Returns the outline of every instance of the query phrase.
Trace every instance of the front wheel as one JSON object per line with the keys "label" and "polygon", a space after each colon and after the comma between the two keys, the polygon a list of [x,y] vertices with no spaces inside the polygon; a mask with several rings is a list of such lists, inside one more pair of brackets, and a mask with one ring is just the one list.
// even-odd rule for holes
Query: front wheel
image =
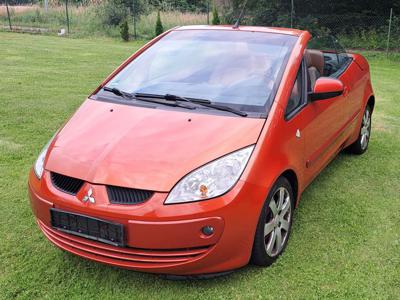
{"label": "front wheel", "polygon": [[269,266],[282,254],[287,244],[289,238],[292,222],[294,201],[292,188],[288,180],[284,177],[280,177],[276,182],[270,192],[264,204],[258,223],[253,247],[251,260],[253,264],[263,266]]}
{"label": "front wheel", "polygon": [[367,150],[370,138],[371,132],[371,128],[372,112],[371,107],[367,105],[365,110],[364,113],[362,121],[359,135],[357,140],[351,145],[348,148],[349,151],[354,154],[360,155],[362,154]]}

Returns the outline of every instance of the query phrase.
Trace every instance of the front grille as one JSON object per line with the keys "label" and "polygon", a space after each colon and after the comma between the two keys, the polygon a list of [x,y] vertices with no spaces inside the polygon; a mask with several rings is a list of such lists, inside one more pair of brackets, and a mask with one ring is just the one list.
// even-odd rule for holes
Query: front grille
{"label": "front grille", "polygon": [[84,182],[83,180],[78,179],[59,174],[57,173],[51,172],[51,180],[54,186],[61,191],[75,196],[82,186]]}
{"label": "front grille", "polygon": [[107,186],[107,190],[110,203],[117,204],[139,204],[144,202],[150,198],[154,193],[154,192],[146,190],[134,189],[122,187],[112,186]]}

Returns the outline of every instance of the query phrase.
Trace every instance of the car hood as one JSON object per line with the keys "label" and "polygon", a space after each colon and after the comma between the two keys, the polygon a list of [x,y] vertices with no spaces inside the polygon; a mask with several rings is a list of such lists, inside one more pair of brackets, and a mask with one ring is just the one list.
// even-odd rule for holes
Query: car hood
{"label": "car hood", "polygon": [[88,99],[83,104],[56,136],[53,144],[49,150],[44,169],[97,184],[104,184],[167,192],[186,174],[204,164],[228,153],[252,144],[256,142],[265,121],[264,119],[246,118],[195,113],[191,111],[177,111],[147,108],[104,102]]}

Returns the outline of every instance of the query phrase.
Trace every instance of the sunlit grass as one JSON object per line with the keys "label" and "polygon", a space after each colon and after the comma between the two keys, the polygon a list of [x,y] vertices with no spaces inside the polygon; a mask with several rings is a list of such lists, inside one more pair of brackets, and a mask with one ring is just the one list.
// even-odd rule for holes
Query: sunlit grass
{"label": "sunlit grass", "polygon": [[340,154],[304,193],[299,207],[296,211],[293,231],[286,253],[270,268],[245,267],[229,276],[213,280],[173,282],[151,275],[118,269],[85,260],[61,251],[49,243],[37,227],[27,199],[27,174],[38,153],[54,132],[76,109],[90,92],[116,67],[143,43],[124,43],[109,39],[92,40],[0,33],[0,299],[137,299],[189,299],[254,298],[289,299],[293,298],[310,299],[320,298],[355,299],[398,299],[400,291],[400,92],[398,85],[400,74],[400,63],[377,53],[369,53],[376,98],[372,137],[369,151],[363,156]]}

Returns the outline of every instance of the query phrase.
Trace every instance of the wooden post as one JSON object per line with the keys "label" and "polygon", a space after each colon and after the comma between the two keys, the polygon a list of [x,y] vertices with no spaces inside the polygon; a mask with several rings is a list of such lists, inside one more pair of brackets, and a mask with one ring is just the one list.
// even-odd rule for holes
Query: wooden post
{"label": "wooden post", "polygon": [[67,32],[69,36],[70,30],[70,24],[68,10],[68,0],[65,0],[66,17],[67,25]]}
{"label": "wooden post", "polygon": [[388,58],[389,52],[390,40],[391,28],[392,18],[393,12],[393,8],[391,8],[390,13],[389,25],[388,32],[387,45],[386,54]]}
{"label": "wooden post", "polygon": [[12,31],[12,27],[10,15],[8,4],[8,1],[7,0],[5,1],[6,7],[8,18],[9,25],[10,31]]}
{"label": "wooden post", "polygon": [[294,10],[294,0],[291,0],[291,18],[290,27],[293,28],[293,24]]}
{"label": "wooden post", "polygon": [[207,25],[211,24],[209,22],[210,8],[210,0],[208,0],[207,3]]}
{"label": "wooden post", "polygon": [[133,0],[133,8],[132,6],[133,10],[133,18],[134,34],[134,39],[137,40],[137,31],[136,20],[137,22],[136,17],[136,0]]}

